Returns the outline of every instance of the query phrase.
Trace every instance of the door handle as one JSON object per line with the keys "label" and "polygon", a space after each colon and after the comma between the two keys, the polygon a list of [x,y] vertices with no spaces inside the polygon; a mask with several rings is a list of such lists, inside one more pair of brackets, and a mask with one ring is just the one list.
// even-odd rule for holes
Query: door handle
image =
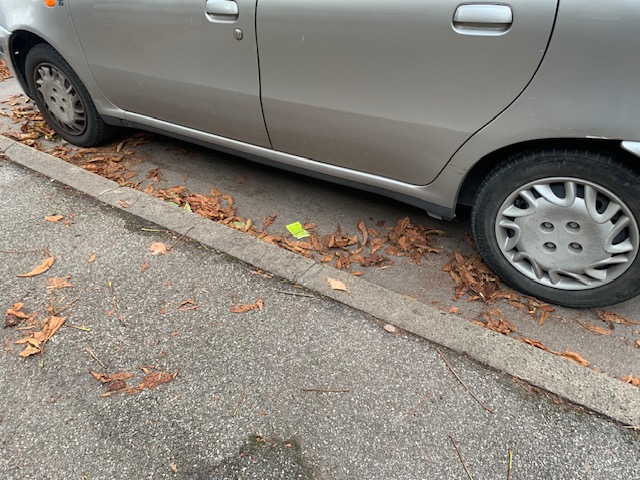
{"label": "door handle", "polygon": [[238,6],[236,2],[231,0],[207,0],[205,6],[205,12],[209,15],[222,18],[222,19],[233,20],[237,18],[239,13]]}
{"label": "door handle", "polygon": [[477,35],[500,35],[507,31],[511,26],[513,22],[513,13],[511,7],[506,5],[484,4],[467,4],[458,6],[454,14],[453,21],[453,28],[459,33]]}

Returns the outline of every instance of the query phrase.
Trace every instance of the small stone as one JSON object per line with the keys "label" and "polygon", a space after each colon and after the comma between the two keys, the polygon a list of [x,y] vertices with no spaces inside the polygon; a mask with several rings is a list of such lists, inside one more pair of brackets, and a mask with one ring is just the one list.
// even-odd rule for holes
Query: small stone
{"label": "small stone", "polygon": [[383,328],[384,328],[384,330],[390,333],[396,333],[398,332],[398,328],[390,324],[385,324]]}
{"label": "small stone", "polygon": [[7,314],[5,318],[5,327],[15,327],[20,323],[20,319],[15,315],[11,314]]}

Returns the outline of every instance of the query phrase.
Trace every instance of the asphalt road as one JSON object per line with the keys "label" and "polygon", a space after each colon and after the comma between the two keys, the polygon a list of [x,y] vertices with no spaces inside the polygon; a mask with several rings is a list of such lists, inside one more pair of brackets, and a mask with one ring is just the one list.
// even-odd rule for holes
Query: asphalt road
{"label": "asphalt road", "polygon": [[[321,479],[466,479],[465,464],[474,478],[508,478],[509,450],[513,451],[511,478],[613,479],[637,477],[638,432],[623,428],[448,351],[441,351],[466,385],[493,413],[484,409],[454,377],[433,344],[407,334],[386,332],[375,319],[282,281],[255,274],[252,267],[161,230],[125,212],[107,206],[5,160],[0,160],[0,276],[3,280],[3,310],[24,301],[24,311],[46,317],[46,307],[65,308],[68,326],[63,326],[46,345],[45,354],[22,359],[16,340],[30,333],[17,327],[3,328],[0,356],[0,477],[4,479],[223,478],[254,479],[316,478]],[[110,373],[121,371],[136,373],[132,386],[142,379],[141,365],[178,373],[174,380],[131,396],[123,392],[101,398],[105,388],[88,372]],[[28,279],[15,276],[32,270],[48,254],[57,259],[49,271]],[[235,315],[230,306],[254,302],[262,297],[265,309]],[[73,287],[48,290],[47,280],[64,276]],[[149,248],[155,241],[174,246],[166,255],[153,255]],[[65,221],[46,222],[44,216],[62,214]],[[88,347],[105,367],[88,354]]]}

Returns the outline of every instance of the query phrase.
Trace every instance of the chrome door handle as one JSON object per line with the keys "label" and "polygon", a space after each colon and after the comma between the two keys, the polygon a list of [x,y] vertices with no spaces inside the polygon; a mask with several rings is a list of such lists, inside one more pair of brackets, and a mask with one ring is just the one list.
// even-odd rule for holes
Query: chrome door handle
{"label": "chrome door handle", "polygon": [[482,35],[500,35],[506,32],[511,26],[513,22],[513,13],[511,7],[506,5],[484,4],[466,4],[458,6],[454,14],[453,21],[454,30],[461,34]]}
{"label": "chrome door handle", "polygon": [[231,20],[238,17],[239,12],[237,2],[230,0],[207,0],[205,6],[205,12],[209,15],[216,17],[220,17]]}
{"label": "chrome door handle", "polygon": [[511,24],[513,21],[513,16],[511,8],[505,5],[475,4],[470,5],[460,5],[457,9],[454,16],[454,23],[494,24]]}

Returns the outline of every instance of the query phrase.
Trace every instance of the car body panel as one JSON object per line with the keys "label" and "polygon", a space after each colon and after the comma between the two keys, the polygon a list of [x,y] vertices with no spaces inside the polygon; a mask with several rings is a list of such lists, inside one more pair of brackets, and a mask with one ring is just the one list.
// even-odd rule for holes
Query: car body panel
{"label": "car body panel", "polygon": [[[237,21],[213,18],[205,13],[205,0],[139,0],[128,2],[117,0],[67,0],[76,29],[95,80],[108,98],[122,109],[191,128],[266,147],[270,146],[264,123],[260,101],[259,71],[255,37],[255,0],[237,0],[239,11]],[[234,30],[240,28],[244,36],[240,42],[234,38]]]}
{"label": "car body panel", "polygon": [[480,158],[489,153],[514,144],[541,139],[575,139],[640,141],[640,63],[636,60],[640,43],[640,30],[637,25],[640,14],[640,3],[626,0],[611,0],[604,2],[577,0],[561,0],[555,30],[546,56],[538,72],[525,92],[514,104],[478,133],[457,152],[443,172],[443,176],[451,178],[450,185],[460,185],[459,178],[467,173]]}
{"label": "car body panel", "polygon": [[463,29],[451,23],[460,0],[368,0],[309,2],[292,2],[288,0],[260,0],[258,7],[258,33],[264,114],[274,149],[324,162],[420,185],[431,182],[458,148],[475,132],[491,121],[522,92],[540,64],[552,31],[557,0],[514,0],[509,3],[514,21],[506,31],[494,31],[481,28]]}
{"label": "car body panel", "polygon": [[[112,104],[103,94],[95,82],[87,65],[70,16],[69,9],[65,6],[47,7],[42,0],[1,0],[0,5],[0,25],[13,34],[20,31],[28,32],[39,36],[56,49],[72,67],[82,81],[89,92],[96,106],[101,113],[114,117],[120,118],[124,116],[124,112]],[[10,61],[15,61],[11,49],[11,39],[7,40],[7,52],[11,52]],[[26,90],[26,85],[21,81],[22,87]],[[14,72],[16,65],[12,65]]]}

